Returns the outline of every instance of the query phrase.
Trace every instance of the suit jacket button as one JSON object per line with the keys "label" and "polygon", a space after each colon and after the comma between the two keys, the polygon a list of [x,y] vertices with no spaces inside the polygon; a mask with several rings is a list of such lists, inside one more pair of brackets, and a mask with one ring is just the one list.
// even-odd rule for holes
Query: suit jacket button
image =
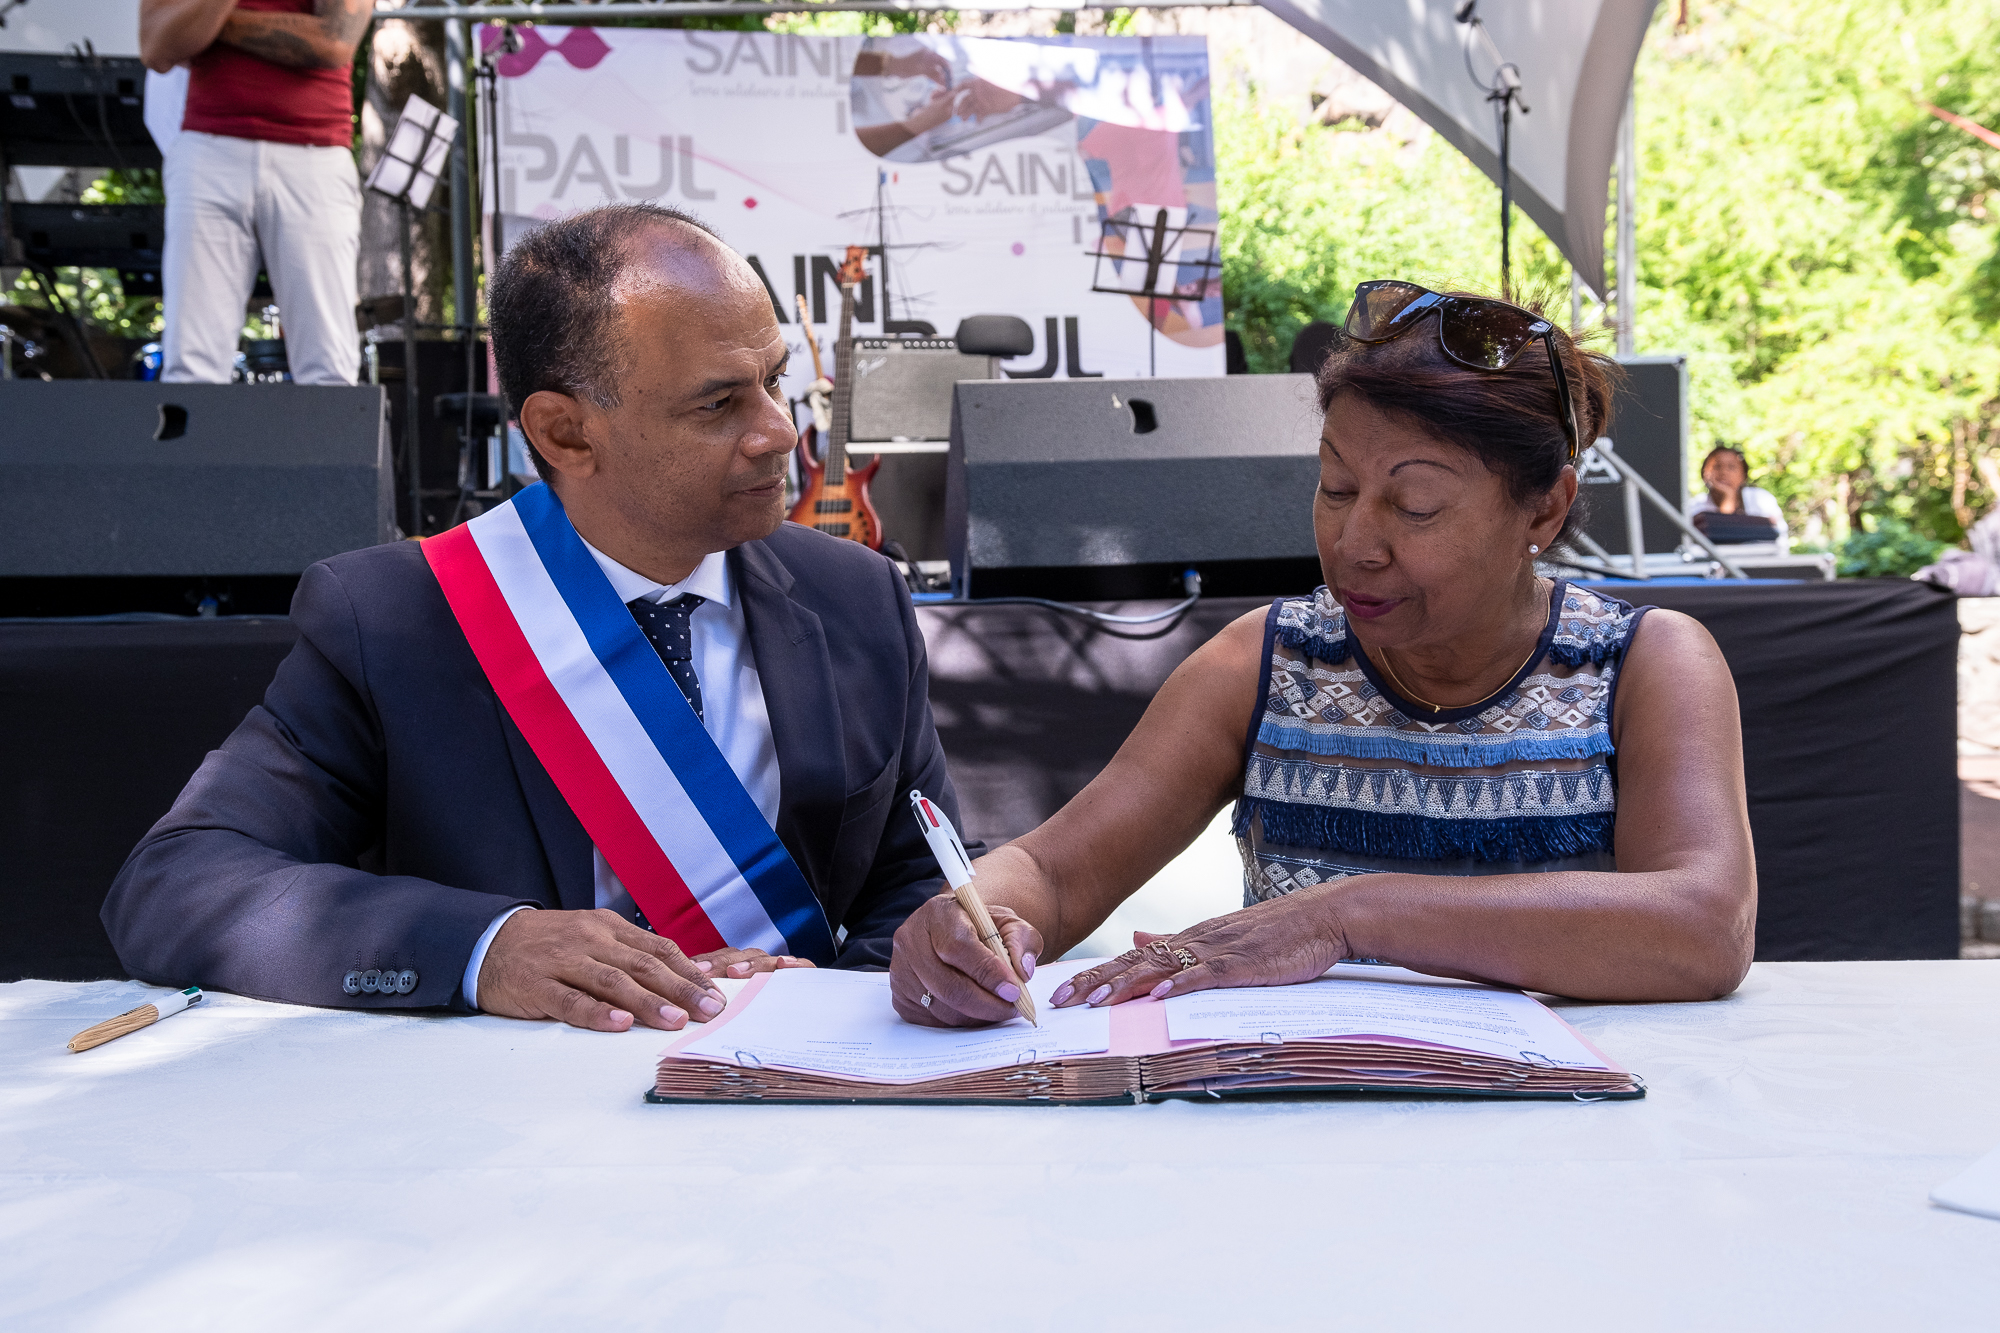
{"label": "suit jacket button", "polygon": [[352,995],[360,993],[362,974],[358,971],[350,971],[343,977],[342,988],[345,994]]}
{"label": "suit jacket button", "polygon": [[362,973],[360,981],[360,987],[363,992],[371,994],[377,993],[381,988],[382,975],[379,969],[370,969]]}
{"label": "suit jacket button", "polygon": [[408,995],[416,989],[418,982],[418,973],[410,969],[404,969],[396,975],[395,993],[402,995]]}

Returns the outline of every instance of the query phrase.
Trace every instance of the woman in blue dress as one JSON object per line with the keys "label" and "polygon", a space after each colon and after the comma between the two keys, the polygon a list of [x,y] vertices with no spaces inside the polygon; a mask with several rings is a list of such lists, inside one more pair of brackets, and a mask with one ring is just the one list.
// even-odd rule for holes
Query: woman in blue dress
{"label": "woman in blue dress", "polygon": [[[1245,871],[1245,906],[1079,974],[1054,1002],[1100,1004],[1206,988],[1300,982],[1347,958],[1388,960],[1420,971],[1596,1000],[1698,1000],[1732,992],[1751,962],[1756,893],[1736,694],[1722,654],[1698,622],[1536,574],[1535,559],[1571,533],[1578,447],[1604,430],[1615,369],[1528,308],[1391,281],[1364,284],[1317,382],[1324,419],[1315,525],[1325,587],[1237,620],[1179,667],[1107,769],[1044,826],[980,860],[979,883],[1022,974],[1082,940],[1232,802]],[[911,1022],[951,1025],[1005,1020],[1014,988],[947,895],[919,909],[896,936],[893,988],[897,1010]]]}

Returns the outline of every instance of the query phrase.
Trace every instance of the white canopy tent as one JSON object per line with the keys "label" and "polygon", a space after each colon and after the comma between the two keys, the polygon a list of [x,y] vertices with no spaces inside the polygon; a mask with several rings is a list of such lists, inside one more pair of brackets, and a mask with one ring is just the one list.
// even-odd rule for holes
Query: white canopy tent
{"label": "white canopy tent", "polygon": [[[1516,201],[1568,257],[1582,281],[1600,295],[1606,292],[1604,247],[1608,186],[1636,60],[1657,0],[1486,0],[1477,12],[1501,57],[1517,66],[1528,114],[1514,116],[1510,157]],[[1475,47],[1468,72],[1467,27],[1455,22],[1453,0],[1259,0],[1263,7],[1324,46],[1423,119],[1497,182],[1500,174],[1498,128],[1487,91],[1474,79],[1491,81],[1492,58]]]}

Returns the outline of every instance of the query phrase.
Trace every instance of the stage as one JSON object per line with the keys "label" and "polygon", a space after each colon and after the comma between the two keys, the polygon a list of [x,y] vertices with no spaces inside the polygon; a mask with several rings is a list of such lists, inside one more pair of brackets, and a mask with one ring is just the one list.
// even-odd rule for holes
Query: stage
{"label": "stage", "polygon": [[[1618,595],[1687,612],[1710,628],[1731,664],[1742,704],[1749,801],[1761,887],[1756,956],[1776,960],[1956,957],[1958,946],[1958,797],[1955,763],[1955,601],[1931,586],[1892,579],[1832,583],[1614,587]],[[10,721],[9,761],[0,777],[0,977],[83,980],[123,976],[96,914],[121,861],[202,760],[256,702],[294,636],[282,617],[85,621],[0,621],[0,700]],[[1021,835],[1059,807],[1102,769],[1174,666],[1224,624],[1263,605],[1259,599],[1203,600],[1173,632],[1150,640],[1122,639],[1036,607],[921,606],[918,613],[931,651],[932,701],[971,832],[993,844]],[[1218,879],[1214,912],[1240,903],[1239,885]]]}

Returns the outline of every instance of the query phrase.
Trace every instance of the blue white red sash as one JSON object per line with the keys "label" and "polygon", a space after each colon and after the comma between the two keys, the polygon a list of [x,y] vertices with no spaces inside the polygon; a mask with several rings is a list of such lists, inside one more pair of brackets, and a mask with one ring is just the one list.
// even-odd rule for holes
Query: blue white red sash
{"label": "blue white red sash", "polygon": [[423,551],[484,672],[505,708],[604,857],[656,931],[691,955],[724,947],[753,948],[831,963],[834,943],[821,906],[794,861],[718,749],[546,485],[537,484],[463,526],[424,541]]}

